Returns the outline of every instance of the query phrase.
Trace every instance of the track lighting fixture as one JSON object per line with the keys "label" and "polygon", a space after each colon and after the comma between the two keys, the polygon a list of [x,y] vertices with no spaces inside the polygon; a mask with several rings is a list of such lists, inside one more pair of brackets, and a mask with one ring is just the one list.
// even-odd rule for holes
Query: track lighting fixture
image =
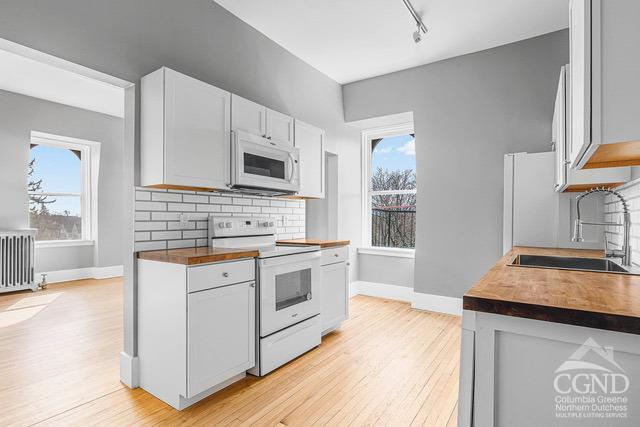
{"label": "track lighting fixture", "polygon": [[411,14],[417,25],[417,29],[413,33],[413,39],[416,44],[422,40],[422,35],[427,33],[427,29],[423,22],[421,17],[417,13],[409,0],[403,0],[403,2]]}

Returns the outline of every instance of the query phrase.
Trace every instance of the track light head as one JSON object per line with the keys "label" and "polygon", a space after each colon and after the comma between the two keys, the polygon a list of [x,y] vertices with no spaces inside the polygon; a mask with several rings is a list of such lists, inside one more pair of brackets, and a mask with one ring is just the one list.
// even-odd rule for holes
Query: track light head
{"label": "track light head", "polygon": [[418,27],[413,33],[413,39],[416,44],[420,42],[422,39],[422,32],[420,27]]}

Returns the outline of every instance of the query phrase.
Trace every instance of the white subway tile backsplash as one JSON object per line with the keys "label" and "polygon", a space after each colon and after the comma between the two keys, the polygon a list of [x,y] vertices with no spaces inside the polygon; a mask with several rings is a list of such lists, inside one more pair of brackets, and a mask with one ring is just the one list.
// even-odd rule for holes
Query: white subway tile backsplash
{"label": "white subway tile backsplash", "polygon": [[175,221],[179,220],[179,212],[152,212],[151,215],[151,219],[154,221]]}
{"label": "white subway tile backsplash", "polygon": [[134,244],[134,248],[136,252],[139,251],[162,250],[167,248],[167,241],[156,241],[154,242],[137,242]]}
{"label": "white subway tile backsplash", "polygon": [[167,226],[167,222],[146,222],[139,221],[135,222],[134,227],[135,231],[147,231],[162,230],[166,230]]}
{"label": "white subway tile backsplash", "polygon": [[209,203],[209,198],[208,196],[200,195],[193,195],[185,194],[183,197],[183,202],[188,203]]}
{"label": "white subway tile backsplash", "polygon": [[179,193],[161,193],[153,192],[152,195],[151,199],[154,201],[176,202],[182,202],[182,199],[183,195]]}
{"label": "white subway tile backsplash", "polygon": [[[136,193],[135,251],[167,249],[208,245],[208,219],[209,215],[224,216],[237,216],[270,217],[277,223],[277,239],[305,238],[305,200],[286,200],[246,195],[213,194],[204,192],[173,190],[160,190],[138,187]],[[188,222],[187,228],[183,229],[178,221],[180,213],[184,213]]]}
{"label": "white subway tile backsplash", "polygon": [[198,204],[197,207],[197,211],[202,212],[220,212],[221,210],[221,206],[219,205],[205,204]]}
{"label": "white subway tile backsplash", "polygon": [[150,192],[142,191],[136,191],[135,198],[136,196],[136,200],[143,201],[147,201],[151,200],[151,194]]}
{"label": "white subway tile backsplash", "polygon": [[154,240],[162,240],[181,239],[182,237],[182,232],[180,231],[155,231],[151,233],[151,239]]}
{"label": "white subway tile backsplash", "polygon": [[221,211],[224,212],[234,212],[239,213],[237,212],[242,212],[242,206],[230,205],[225,205],[221,206]]}
{"label": "white subway tile backsplash", "polygon": [[232,200],[232,204],[237,205],[251,205],[252,203],[251,199],[235,197],[233,197]]}
{"label": "white subway tile backsplash", "polygon": [[150,232],[136,232],[134,233],[135,241],[147,241],[151,240],[150,237]]}
{"label": "white subway tile backsplash", "polygon": [[210,196],[210,200],[209,203],[218,204],[231,204],[232,202],[232,198],[230,197],[221,196],[215,195],[217,196]]}
{"label": "white subway tile backsplash", "polygon": [[241,210],[245,213],[261,213],[261,208],[257,206],[243,206]]}
{"label": "white subway tile backsplash", "polygon": [[196,211],[196,209],[195,204],[179,203],[168,203],[167,206],[167,210],[169,211],[190,212]]}
{"label": "white subway tile backsplash", "polygon": [[135,205],[137,211],[166,211],[167,207],[166,203],[162,202],[144,201],[137,201]]}
{"label": "white subway tile backsplash", "polygon": [[191,239],[186,239],[188,240],[169,240],[167,243],[167,248],[170,249],[183,248],[196,246],[195,240]]}
{"label": "white subway tile backsplash", "polygon": [[183,231],[183,238],[207,238],[208,234],[208,230],[192,230],[188,231]]}
{"label": "white subway tile backsplash", "polygon": [[187,226],[183,228],[180,223],[181,222],[168,222],[167,225],[167,229],[170,230],[183,230],[181,229],[188,230],[192,230],[196,228],[196,222],[194,221],[188,221]]}

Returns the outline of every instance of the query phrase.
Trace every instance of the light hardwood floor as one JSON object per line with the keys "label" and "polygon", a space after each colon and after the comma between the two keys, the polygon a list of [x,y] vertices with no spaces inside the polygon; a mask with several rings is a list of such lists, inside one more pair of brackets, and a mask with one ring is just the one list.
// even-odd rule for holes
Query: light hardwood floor
{"label": "light hardwood floor", "polygon": [[130,390],[118,381],[118,355],[122,346],[122,288],[120,280],[91,280],[52,285],[44,292],[0,295],[0,425],[193,425],[226,425],[303,426],[315,424],[334,425],[415,425],[436,426],[456,425],[460,322],[459,317],[413,310],[405,303],[360,296],[353,297],[350,303],[351,317],[340,330],[325,337],[322,345],[263,378],[248,377],[184,411],[177,411],[140,389]]}

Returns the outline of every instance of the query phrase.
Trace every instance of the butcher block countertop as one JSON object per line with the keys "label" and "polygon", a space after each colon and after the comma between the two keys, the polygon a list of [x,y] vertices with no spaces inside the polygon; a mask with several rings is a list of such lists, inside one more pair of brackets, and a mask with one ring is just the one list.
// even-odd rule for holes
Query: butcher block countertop
{"label": "butcher block countertop", "polygon": [[640,334],[640,276],[620,274],[508,266],[518,254],[603,258],[603,252],[591,250],[533,248],[526,247],[515,247],[498,261],[463,297],[463,308],[469,310],[520,317],[636,334]]}
{"label": "butcher block countertop", "polygon": [[303,246],[319,246],[322,248],[328,248],[332,247],[345,246],[350,244],[350,240],[333,240],[311,239],[294,239],[290,240],[278,240],[276,244],[281,244]]}
{"label": "butcher block countertop", "polygon": [[206,247],[195,247],[191,248],[186,248],[138,252],[138,258],[148,260],[187,265],[187,266],[247,258],[253,258],[258,256],[258,250],[238,249],[225,249]]}

